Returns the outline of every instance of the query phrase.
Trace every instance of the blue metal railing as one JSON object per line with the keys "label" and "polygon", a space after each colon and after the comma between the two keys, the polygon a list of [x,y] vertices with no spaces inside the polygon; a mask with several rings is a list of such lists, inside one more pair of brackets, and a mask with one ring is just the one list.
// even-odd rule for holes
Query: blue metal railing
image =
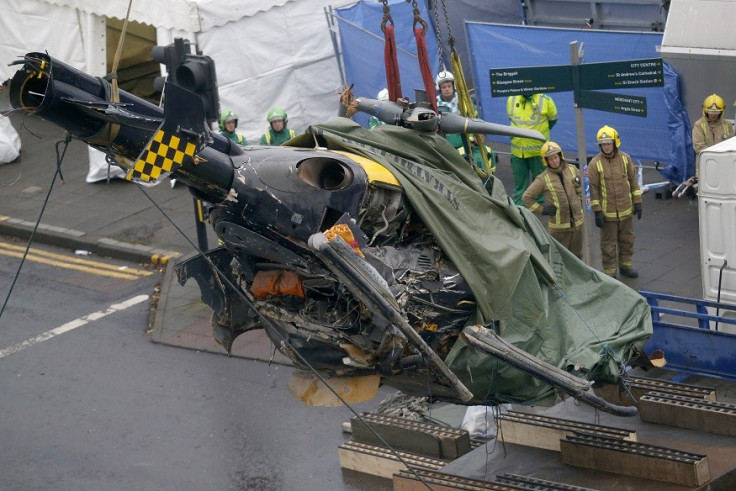
{"label": "blue metal railing", "polygon": [[[697,319],[699,328],[709,330],[711,322],[719,323],[736,325],[736,318],[726,317],[718,315],[708,314],[707,307],[724,311],[736,311],[736,305],[732,305],[721,302],[710,301],[647,291],[638,291],[646,299],[650,306],[652,311],[652,319],[654,324],[661,323],[668,325],[683,327],[690,327],[685,325],[662,321],[661,315],[665,314],[689,318]],[[694,305],[696,310],[695,312],[672,308],[663,307],[659,305],[659,301],[664,301],[682,304],[687,304]],[[718,330],[717,327],[713,330]]]}
{"label": "blue metal railing", "polygon": [[[724,332],[718,329],[720,324],[736,325],[736,318],[723,316],[719,312],[736,311],[736,305],[646,291],[638,292],[646,299],[650,306],[652,315],[653,334],[642,350],[649,355],[656,350],[662,350],[667,361],[667,368],[688,372],[710,375],[736,380],[736,335]],[[683,318],[695,320],[694,325],[681,324]],[[714,309],[719,315],[709,314],[708,308]],[[662,307],[659,302],[665,302],[674,306]],[[674,317],[680,317],[679,322],[674,322]]]}

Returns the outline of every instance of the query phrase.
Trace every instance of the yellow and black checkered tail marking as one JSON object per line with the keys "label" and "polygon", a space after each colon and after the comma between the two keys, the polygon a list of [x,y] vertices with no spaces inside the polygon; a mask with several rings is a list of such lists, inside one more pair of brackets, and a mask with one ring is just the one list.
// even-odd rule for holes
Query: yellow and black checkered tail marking
{"label": "yellow and black checkered tail marking", "polygon": [[126,175],[126,179],[136,181],[151,183],[156,182],[160,177],[164,177],[181,165],[185,156],[193,157],[197,146],[175,135],[167,135],[163,130],[159,129],[138,158],[132,170]]}

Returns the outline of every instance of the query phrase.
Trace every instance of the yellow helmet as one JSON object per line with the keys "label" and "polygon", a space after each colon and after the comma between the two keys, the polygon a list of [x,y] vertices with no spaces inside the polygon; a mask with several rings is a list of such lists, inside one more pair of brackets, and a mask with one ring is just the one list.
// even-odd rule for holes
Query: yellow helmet
{"label": "yellow helmet", "polygon": [[619,148],[620,144],[620,140],[618,132],[613,128],[607,125],[602,127],[598,130],[596,139],[599,146],[603,143],[613,143],[615,148]]}
{"label": "yellow helmet", "polygon": [[705,99],[703,103],[703,115],[707,117],[707,113],[717,113],[721,115],[726,107],[722,98],[716,94],[712,94]]}
{"label": "yellow helmet", "polygon": [[564,155],[560,146],[555,142],[551,141],[547,141],[542,145],[541,150],[541,157],[544,167],[548,166],[547,157],[556,154],[560,154],[560,159],[564,161]]}

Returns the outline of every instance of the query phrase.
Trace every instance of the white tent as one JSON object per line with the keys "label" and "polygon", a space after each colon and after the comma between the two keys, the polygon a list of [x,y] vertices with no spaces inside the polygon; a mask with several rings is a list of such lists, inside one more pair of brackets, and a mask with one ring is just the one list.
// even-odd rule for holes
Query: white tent
{"label": "white tent", "polygon": [[[215,60],[222,108],[231,109],[240,115],[238,131],[245,135],[249,143],[256,143],[267,127],[265,116],[270,107],[279,106],[286,110],[291,128],[300,131],[310,124],[322,121],[337,114],[341,78],[325,10],[328,5],[351,3],[330,0],[133,0],[129,20],[155,28],[155,44],[168,45],[177,37],[183,37],[198,45],[201,51]],[[0,47],[5,59],[0,64],[0,81],[9,78],[15,71],[6,65],[29,51],[44,51],[74,67],[96,76],[107,75],[116,47],[106,36],[107,21],[125,19],[129,0],[3,0],[0,4]],[[148,56],[152,43],[138,43],[134,36],[126,36],[125,56]]]}

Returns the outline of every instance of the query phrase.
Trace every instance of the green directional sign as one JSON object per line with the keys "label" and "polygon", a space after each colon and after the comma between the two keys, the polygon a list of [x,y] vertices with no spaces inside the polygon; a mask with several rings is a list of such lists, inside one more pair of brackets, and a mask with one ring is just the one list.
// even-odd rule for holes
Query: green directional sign
{"label": "green directional sign", "polygon": [[663,86],[664,80],[662,62],[662,58],[645,59],[611,62],[594,63],[578,65],[580,77],[580,90],[617,89],[639,87],[656,87]]}
{"label": "green directional sign", "polygon": [[581,107],[597,110],[624,114],[641,117],[646,117],[647,113],[646,98],[598,91],[580,90],[579,103]]}
{"label": "green directional sign", "polygon": [[561,66],[526,67],[518,68],[498,68],[490,69],[491,93],[492,97],[503,97],[525,93],[554,92],[572,91],[572,68],[568,65]]}

